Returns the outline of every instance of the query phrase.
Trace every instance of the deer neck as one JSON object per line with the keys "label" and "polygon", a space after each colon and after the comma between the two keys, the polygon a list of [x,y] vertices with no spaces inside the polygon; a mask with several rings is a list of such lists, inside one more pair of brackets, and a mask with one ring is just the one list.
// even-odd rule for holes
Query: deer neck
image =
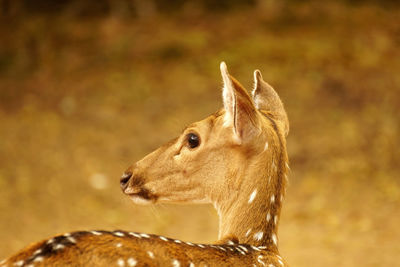
{"label": "deer neck", "polygon": [[271,250],[277,251],[278,247],[277,233],[278,225],[282,202],[285,191],[286,180],[287,158],[285,149],[271,149],[270,153],[265,151],[261,157],[250,163],[246,166],[242,166],[243,170],[238,172],[234,180],[238,181],[234,192],[226,195],[230,196],[213,203],[218,212],[220,221],[219,232],[219,242],[225,242],[236,239],[240,243],[244,243],[256,246],[264,246]]}

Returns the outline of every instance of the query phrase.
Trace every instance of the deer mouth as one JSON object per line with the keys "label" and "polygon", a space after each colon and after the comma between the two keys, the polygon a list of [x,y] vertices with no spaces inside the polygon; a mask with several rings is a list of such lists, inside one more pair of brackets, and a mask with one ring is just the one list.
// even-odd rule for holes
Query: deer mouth
{"label": "deer mouth", "polygon": [[155,203],[158,199],[158,195],[155,194],[150,191],[150,190],[143,187],[130,187],[126,189],[124,193],[128,195],[135,203],[140,204],[144,204]]}

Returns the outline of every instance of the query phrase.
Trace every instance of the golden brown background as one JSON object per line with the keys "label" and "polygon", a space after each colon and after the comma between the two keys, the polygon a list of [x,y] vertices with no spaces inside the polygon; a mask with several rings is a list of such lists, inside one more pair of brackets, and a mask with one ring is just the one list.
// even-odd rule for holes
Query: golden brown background
{"label": "golden brown background", "polygon": [[189,123],[207,116],[221,106],[221,81],[218,62],[225,60],[231,72],[250,90],[252,83],[252,70],[259,68],[266,79],[276,88],[285,104],[292,125],[287,145],[291,162],[290,186],[283,210],[279,234],[281,252],[291,266],[397,266],[400,253],[400,149],[400,9],[396,1],[296,1],[261,0],[209,1],[158,0],[92,1],[0,0],[0,259],[30,243],[59,233],[89,229],[125,229],[159,234],[196,242],[210,242],[216,239],[218,225],[215,211],[209,206],[184,206],[162,205],[144,207],[134,205],[119,190],[119,177],[128,166],[179,133]]}

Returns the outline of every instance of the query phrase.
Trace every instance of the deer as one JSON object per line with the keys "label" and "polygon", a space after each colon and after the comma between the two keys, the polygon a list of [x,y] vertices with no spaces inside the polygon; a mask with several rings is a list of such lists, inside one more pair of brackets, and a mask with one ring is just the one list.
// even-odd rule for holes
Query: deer
{"label": "deer", "polygon": [[263,79],[260,70],[254,70],[254,87],[251,94],[229,73],[225,63],[221,61],[220,68],[223,83],[222,96],[223,107],[216,112],[202,120],[189,125],[179,136],[130,166],[123,174],[119,181],[122,192],[137,204],[174,203],[212,203],[219,216],[219,227],[218,240],[211,244],[198,244],[158,235],[118,230],[114,231],[80,231],[63,234],[33,244],[0,263],[0,267],[79,266],[115,266],[119,267],[144,266],[170,266],[174,267],[215,266],[265,266],[270,267],[287,266],[286,262],[280,255],[278,248],[278,227],[282,205],[285,195],[289,169],[286,140],[289,130],[289,122],[283,104],[275,90]]}

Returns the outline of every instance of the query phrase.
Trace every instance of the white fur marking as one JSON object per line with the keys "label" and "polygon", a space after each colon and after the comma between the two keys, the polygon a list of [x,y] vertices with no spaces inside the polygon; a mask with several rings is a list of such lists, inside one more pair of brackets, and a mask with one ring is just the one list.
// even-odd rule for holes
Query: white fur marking
{"label": "white fur marking", "polygon": [[254,234],[254,238],[256,241],[260,241],[263,237],[264,233],[261,231],[259,232],[258,232]]}
{"label": "white fur marking", "polygon": [[121,243],[117,243],[116,246],[118,248],[122,247],[122,244]]}
{"label": "white fur marking", "polygon": [[50,244],[54,242],[54,238],[49,239],[46,243],[46,244]]}
{"label": "white fur marking", "polygon": [[34,256],[39,254],[43,251],[41,249],[37,249],[33,254]]}
{"label": "white fur marking", "polygon": [[34,262],[42,262],[44,258],[41,256],[36,257],[33,261]]}
{"label": "white fur marking", "polygon": [[102,233],[97,231],[90,231],[91,234],[99,236],[103,234]]}
{"label": "white fur marking", "polygon": [[190,242],[185,242],[187,245],[194,246],[194,244]]}
{"label": "white fur marking", "polygon": [[245,247],[241,245],[238,246],[246,252],[248,252],[248,249]]}
{"label": "white fur marking", "polygon": [[245,237],[248,237],[252,230],[251,228],[249,229],[248,229],[245,235]]}
{"label": "white fur marking", "polygon": [[168,241],[169,240],[165,237],[161,236],[159,236],[160,239],[164,241]]}
{"label": "white fur marking", "polygon": [[66,247],[62,244],[57,244],[53,246],[53,249],[56,250],[64,249]]}
{"label": "white fur marking", "polygon": [[275,226],[277,224],[278,220],[278,216],[276,215],[274,216],[274,220]]}
{"label": "white fur marking", "polygon": [[22,260],[19,261],[14,263],[14,266],[18,266],[19,267],[24,265],[24,261]]}
{"label": "white fur marking", "polygon": [[255,189],[251,194],[248,201],[249,204],[253,202],[257,194],[257,189]]}
{"label": "white fur marking", "polygon": [[270,221],[271,217],[270,212],[268,212],[266,218],[268,223]]}
{"label": "white fur marking", "polygon": [[270,200],[272,204],[273,203],[275,202],[275,195],[272,195]]}
{"label": "white fur marking", "polygon": [[124,233],[120,232],[117,231],[117,232],[112,233],[116,236],[120,237],[124,237],[126,235]]}
{"label": "white fur marking", "polygon": [[178,240],[174,240],[174,242],[180,244],[178,243],[182,243],[182,241]]}
{"label": "white fur marking", "polygon": [[218,249],[225,251],[227,250],[221,246],[218,246]]}
{"label": "white fur marking", "polygon": [[276,246],[277,244],[277,237],[275,233],[273,233],[272,236],[271,235],[273,241]]}
{"label": "white fur marking", "polygon": [[137,238],[141,238],[141,236],[140,235],[133,232],[129,232],[129,235],[133,236]]}
{"label": "white fur marking", "polygon": [[263,265],[264,266],[266,266],[265,262],[261,261],[263,260],[263,256],[261,255],[260,254],[257,258],[257,261]]}
{"label": "white fur marking", "polygon": [[195,266],[191,261],[189,267],[195,267]]}
{"label": "white fur marking", "polygon": [[245,255],[247,254],[238,247],[234,248],[243,255]]}
{"label": "white fur marking", "polygon": [[260,249],[254,246],[251,246],[251,248],[257,251],[260,251]]}
{"label": "white fur marking", "polygon": [[71,236],[68,236],[67,239],[69,242],[75,244],[76,243],[76,239]]}
{"label": "white fur marking", "polygon": [[147,234],[143,233],[141,234],[140,235],[140,236],[145,238],[149,238],[151,237]]}
{"label": "white fur marking", "polygon": [[123,259],[118,259],[117,264],[119,264],[117,265],[121,267],[125,266],[125,263]]}
{"label": "white fur marking", "polygon": [[180,267],[180,262],[178,260],[174,259],[172,262],[173,266],[176,267]]}
{"label": "white fur marking", "polygon": [[136,266],[137,262],[134,258],[129,258],[127,261],[128,265],[132,267],[135,266]]}
{"label": "white fur marking", "polygon": [[206,247],[205,246],[201,244],[197,244],[198,247],[202,248]]}
{"label": "white fur marking", "polygon": [[154,253],[150,251],[147,251],[147,255],[148,254],[150,258],[154,259]]}
{"label": "white fur marking", "polygon": [[283,263],[279,258],[278,261],[280,264],[281,265],[283,266],[284,264]]}
{"label": "white fur marking", "polygon": [[235,243],[233,241],[229,240],[227,243],[230,245],[234,245]]}
{"label": "white fur marking", "polygon": [[267,141],[264,147],[264,151],[266,151],[267,150],[269,146],[268,141]]}

